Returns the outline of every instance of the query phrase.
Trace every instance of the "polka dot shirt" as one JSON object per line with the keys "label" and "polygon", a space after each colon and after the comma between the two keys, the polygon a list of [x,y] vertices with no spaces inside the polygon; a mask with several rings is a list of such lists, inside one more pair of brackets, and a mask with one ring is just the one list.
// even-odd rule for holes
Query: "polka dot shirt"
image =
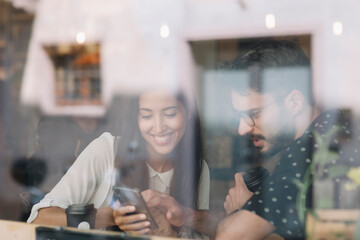
{"label": "polka dot shirt", "polygon": [[[256,189],[253,196],[243,207],[243,209],[250,211],[260,216],[265,219],[276,227],[276,233],[287,239],[305,239],[305,231],[303,226],[299,219],[296,204],[296,200],[298,196],[298,189],[294,183],[294,179],[303,181],[304,175],[312,160],[312,156],[318,147],[312,132],[317,131],[320,135],[324,135],[328,131],[335,126],[345,126],[339,134],[342,136],[350,134],[347,124],[340,111],[335,110],[326,112],[320,115],[304,133],[301,137],[297,139],[282,151],[281,158],[277,163],[273,173],[264,184]],[[340,142],[335,135],[330,148],[337,149],[341,153]],[[306,198],[308,207],[311,207],[312,192],[310,189],[306,196],[299,196]],[[347,157],[349,163],[351,163],[351,158],[356,159],[360,159],[360,155],[357,156],[353,155]],[[332,164],[337,164],[338,160],[334,160]],[[349,151],[355,152],[355,149]]]}

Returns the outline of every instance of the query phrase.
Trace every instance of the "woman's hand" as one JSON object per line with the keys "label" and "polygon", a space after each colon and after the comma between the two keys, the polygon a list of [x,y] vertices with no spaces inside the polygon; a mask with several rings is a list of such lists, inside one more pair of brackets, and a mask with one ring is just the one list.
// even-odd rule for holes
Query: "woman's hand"
{"label": "woman's hand", "polygon": [[158,208],[149,208],[150,212],[158,226],[158,229],[153,231],[150,231],[149,233],[154,235],[170,237],[177,237],[177,235],[176,231],[173,230],[172,226],[168,220],[163,212]]}
{"label": "woman's hand", "polygon": [[234,187],[229,189],[224,206],[227,215],[238,209],[239,209],[252,197],[253,193],[249,191],[244,181],[243,176],[244,173],[236,173],[235,176],[235,185]]}
{"label": "woman's hand", "polygon": [[147,190],[142,192],[142,195],[149,208],[158,208],[163,212],[164,212],[167,219],[170,223],[171,224],[175,226],[182,226],[184,223],[186,218],[186,214],[184,209],[173,197],[163,193],[152,190]]}
{"label": "woman's hand", "polygon": [[131,213],[135,213],[136,210],[134,206],[122,206],[117,202],[116,202],[113,207],[113,216],[115,224],[123,231],[132,234],[144,234],[149,232],[150,231],[149,226],[150,226],[150,222],[146,219],[146,215],[141,213],[141,214],[126,215]]}

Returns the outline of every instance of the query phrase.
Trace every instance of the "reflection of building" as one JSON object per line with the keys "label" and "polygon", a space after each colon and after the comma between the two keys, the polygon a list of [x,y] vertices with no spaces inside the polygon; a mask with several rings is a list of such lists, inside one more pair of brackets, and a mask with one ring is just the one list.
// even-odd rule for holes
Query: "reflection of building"
{"label": "reflection of building", "polygon": [[[27,104],[39,105],[46,112],[53,114],[84,114],[81,109],[71,108],[60,108],[53,105],[54,101],[53,96],[43,93],[36,94],[33,86],[42,84],[44,88],[51,88],[53,83],[51,77],[49,62],[41,46],[65,43],[75,44],[77,33],[82,32],[86,34],[86,42],[101,42],[101,96],[104,106],[111,102],[110,97],[117,93],[135,92],[139,88],[146,87],[152,84],[161,84],[173,87],[193,86],[189,69],[191,64],[188,41],[262,37],[307,35],[311,36],[311,56],[315,71],[313,73],[314,85],[317,101],[324,105],[332,105],[342,108],[350,106],[355,109],[354,97],[359,98],[356,87],[348,89],[344,86],[357,86],[358,81],[355,73],[359,71],[355,63],[359,56],[359,52],[354,50],[360,35],[350,29],[358,29],[355,17],[359,8],[358,4],[351,2],[344,4],[334,0],[315,3],[309,0],[299,1],[290,6],[277,2],[271,4],[263,0],[252,3],[245,1],[214,2],[210,4],[202,1],[173,1],[155,0],[150,3],[139,1],[112,1],[108,5],[98,0],[91,1],[91,4],[83,0],[73,2],[50,0],[46,1],[37,1],[36,18],[24,79],[22,94],[22,101]],[[104,114],[104,109],[99,106],[91,108],[91,115]],[[287,7],[297,10],[290,14]],[[152,9],[144,13],[143,9]],[[339,84],[340,79],[346,84]]]}
{"label": "reflection of building", "polygon": [[31,135],[33,119],[28,119],[29,112],[26,113],[19,102],[20,89],[27,51],[34,15],[27,13],[23,10],[12,7],[11,3],[1,0],[0,3],[0,95],[0,219],[11,219],[15,220],[19,218],[21,207],[21,200],[19,196],[24,189],[12,179],[10,173],[10,167],[15,159],[26,155],[29,145],[29,139],[34,137]]}
{"label": "reflection of building", "polygon": [[[4,81],[5,79],[5,71],[4,67],[5,63],[5,42],[4,40],[0,40],[0,81]],[[1,28],[0,31],[1,33]]]}
{"label": "reflection of building", "polygon": [[55,93],[56,103],[59,105],[79,105],[90,104],[94,105],[101,104],[101,91],[100,66],[99,45],[95,44],[79,45],[67,45],[61,44],[56,46],[46,46],[45,49],[51,58],[52,60],[55,73]]}

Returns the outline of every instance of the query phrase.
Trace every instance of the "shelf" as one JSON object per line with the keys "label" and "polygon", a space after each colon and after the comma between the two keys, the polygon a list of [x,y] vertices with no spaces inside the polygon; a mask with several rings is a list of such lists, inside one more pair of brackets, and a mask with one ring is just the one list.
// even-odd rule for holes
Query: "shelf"
{"label": "shelf", "polygon": [[357,223],[360,218],[360,209],[322,209],[320,210],[315,210],[316,214],[318,215],[319,219],[315,219],[312,215],[308,214],[306,225],[307,231],[307,235],[309,239],[325,239],[329,240],[346,239],[354,239],[354,234],[356,230]]}

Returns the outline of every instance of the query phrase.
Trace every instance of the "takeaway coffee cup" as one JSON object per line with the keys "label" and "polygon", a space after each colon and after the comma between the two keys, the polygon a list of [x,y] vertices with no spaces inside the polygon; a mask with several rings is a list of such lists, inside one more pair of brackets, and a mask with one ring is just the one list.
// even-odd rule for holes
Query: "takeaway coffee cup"
{"label": "takeaway coffee cup", "polygon": [[75,227],[81,229],[93,229],[95,225],[96,209],[94,208],[94,204],[72,204],[74,205],[69,205],[67,209],[65,210],[67,218],[67,226],[70,227]]}
{"label": "takeaway coffee cup", "polygon": [[257,188],[263,184],[269,176],[269,173],[265,168],[261,167],[256,167],[252,169],[251,169],[243,176],[244,178],[244,180],[248,188],[251,192],[255,192]]}

